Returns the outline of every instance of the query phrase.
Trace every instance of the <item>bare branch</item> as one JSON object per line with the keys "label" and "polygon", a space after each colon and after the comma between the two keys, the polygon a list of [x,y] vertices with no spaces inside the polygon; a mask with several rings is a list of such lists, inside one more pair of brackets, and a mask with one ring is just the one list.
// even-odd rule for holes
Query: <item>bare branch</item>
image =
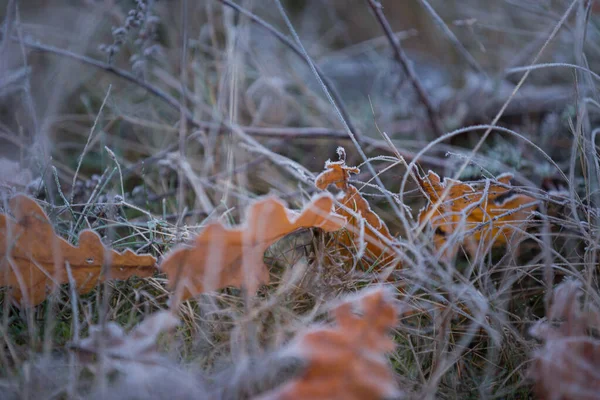
{"label": "bare branch", "polygon": [[453,45],[456,49],[465,59],[471,68],[473,68],[477,72],[485,75],[485,71],[463,45],[449,28],[443,20],[437,13],[427,0],[419,0],[420,2],[429,13],[434,21],[443,32]]}
{"label": "bare branch", "polygon": [[[229,7],[248,18],[254,23],[268,31],[277,39],[286,46],[288,47],[303,60],[310,67],[311,63],[300,47],[295,44],[287,37],[266,21],[240,6],[228,0],[217,0],[225,6]],[[352,134],[354,134],[357,140],[361,143],[361,138],[358,132],[351,122],[350,115],[347,111],[343,101],[332,82],[329,80],[318,66],[314,65],[316,72],[332,96]]]}
{"label": "bare branch", "polygon": [[394,33],[387,19],[383,13],[381,4],[375,0],[367,0],[368,3],[385,33],[394,51],[394,55],[416,91],[418,96],[425,107],[427,111],[433,131],[439,137],[444,133],[436,111],[429,97],[417,76],[408,57],[402,48],[398,39]]}

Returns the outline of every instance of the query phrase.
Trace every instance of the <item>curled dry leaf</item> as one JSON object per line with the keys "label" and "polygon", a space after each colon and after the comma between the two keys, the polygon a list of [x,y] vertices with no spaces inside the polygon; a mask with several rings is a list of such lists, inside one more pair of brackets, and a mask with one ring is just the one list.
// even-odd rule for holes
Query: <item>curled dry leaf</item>
{"label": "curled dry leaf", "polygon": [[205,292],[231,286],[239,287],[243,286],[251,293],[255,293],[261,283],[269,283],[269,273],[263,261],[265,251],[274,243],[285,236],[301,228],[320,228],[329,232],[341,229],[346,223],[344,217],[332,213],[333,199],[328,195],[317,195],[310,201],[299,214],[286,208],[282,201],[274,197],[267,197],[252,204],[247,213],[245,224],[233,227],[225,227],[219,222],[213,222],[204,227],[190,246],[179,247],[167,255],[161,265],[161,269],[166,272],[171,286],[182,285],[182,300]]}
{"label": "curled dry leaf", "polygon": [[[99,235],[90,230],[81,231],[78,240],[78,246],[74,246],[56,235],[46,214],[34,200],[26,196],[18,195],[9,200],[15,219],[5,214],[0,214],[0,286],[11,286],[13,298],[24,305],[33,306],[42,302],[47,297],[47,289],[68,282],[67,263],[71,270],[74,282],[80,294],[88,292],[99,282],[108,279],[127,279],[132,276],[149,277],[155,272],[156,259],[150,255],[138,255],[128,249],[123,252],[119,252],[106,248],[102,243]],[[102,271],[105,264],[111,268],[106,268],[106,276]]]}
{"label": "curled dry leaf", "polygon": [[[330,185],[334,185],[344,193],[338,200],[344,207],[335,208],[337,213],[347,218],[348,224],[345,231],[339,236],[339,244],[346,249],[353,249],[360,246],[361,227],[364,221],[364,240],[366,244],[366,256],[377,261],[379,266],[386,266],[393,258],[393,252],[388,245],[381,240],[375,232],[392,241],[393,239],[385,223],[371,209],[368,203],[355,186],[349,184],[350,175],[361,172],[357,167],[348,167],[343,160],[335,162],[327,161],[323,172],[316,177],[315,186],[320,189],[324,190]],[[343,158],[343,150],[338,149],[341,158]],[[345,207],[354,212],[346,211]]]}
{"label": "curled dry leaf", "polygon": [[600,398],[600,340],[589,333],[593,331],[597,332],[600,328],[600,313],[596,310],[584,312],[580,303],[581,291],[581,285],[576,281],[568,281],[556,287],[553,302],[547,313],[547,319],[542,321],[532,328],[532,334],[544,341],[543,346],[534,353],[533,361],[530,373],[535,382],[535,391],[539,399],[572,400],[590,400]]}
{"label": "curled dry leaf", "polygon": [[124,332],[123,328],[114,322],[108,322],[105,326],[95,325],[90,327],[88,337],[72,344],[71,348],[85,361],[87,355],[105,355],[107,362],[103,365],[110,370],[115,369],[123,372],[132,373],[137,364],[145,364],[141,368],[141,372],[148,372],[146,367],[160,364],[165,359],[157,350],[156,341],[161,333],[173,330],[178,325],[179,321],[172,313],[165,311],[160,311],[149,316],[131,330],[128,334]]}
{"label": "curled dry leaf", "polygon": [[[421,224],[427,222],[432,226],[434,233],[434,245],[438,250],[446,246],[443,256],[447,259],[453,258],[457,253],[461,243],[453,243],[447,244],[448,239],[459,230],[468,234],[462,240],[469,254],[474,257],[477,253],[478,246],[481,242],[484,248],[506,245],[512,237],[516,239],[531,213],[536,208],[535,199],[526,195],[517,193],[510,185],[512,174],[503,174],[497,177],[495,181],[481,181],[466,183],[461,181],[445,178],[442,183],[437,173],[430,171],[425,178],[418,177],[419,184],[429,198],[429,204],[419,213],[419,220]],[[447,196],[441,197],[447,189]]]}
{"label": "curled dry leaf", "polygon": [[332,327],[314,327],[302,332],[282,351],[282,355],[296,357],[305,362],[306,368],[300,376],[261,396],[259,400],[329,399],[333,400],[372,399],[396,397],[400,394],[395,381],[393,372],[384,354],[396,348],[394,342],[388,335],[389,330],[397,324],[397,311],[392,294],[381,288],[367,290],[339,305],[333,312],[337,324]]}

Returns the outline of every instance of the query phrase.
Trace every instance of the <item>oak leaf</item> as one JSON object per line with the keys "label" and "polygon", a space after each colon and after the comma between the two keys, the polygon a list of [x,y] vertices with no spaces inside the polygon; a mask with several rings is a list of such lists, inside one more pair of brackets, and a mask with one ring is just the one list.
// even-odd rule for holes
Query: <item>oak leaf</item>
{"label": "oak leaf", "polygon": [[329,195],[319,195],[312,198],[300,213],[287,209],[280,199],[273,197],[267,197],[255,202],[250,206],[244,223],[234,227],[227,227],[219,222],[213,222],[204,227],[190,246],[183,246],[169,253],[161,264],[161,269],[167,274],[171,288],[182,287],[181,298],[183,300],[198,294],[231,286],[240,287],[244,286],[249,293],[255,293],[260,285],[269,282],[269,273],[263,261],[265,251],[273,244],[285,236],[301,228],[319,228],[329,232],[341,229],[346,223],[345,218],[332,212],[333,198]]}
{"label": "oak leaf", "polygon": [[388,335],[389,330],[397,324],[397,311],[392,294],[381,287],[364,291],[342,303],[333,312],[336,324],[332,327],[312,327],[298,334],[294,340],[282,351],[282,356],[295,357],[304,362],[306,366],[300,376],[261,396],[260,400],[328,399],[334,400],[371,399],[396,397],[400,394],[394,379],[394,374],[384,354],[396,348],[394,342]]}
{"label": "oak leaf", "polygon": [[552,304],[547,312],[547,319],[539,322],[532,328],[531,333],[544,342],[543,346],[534,352],[532,365],[529,371],[530,375],[535,381],[534,389],[538,399],[576,400],[590,400],[600,398],[600,340],[590,333],[600,330],[600,313],[596,308],[584,312],[580,300],[582,292],[580,281],[568,281],[561,284],[554,289]]}
{"label": "oak leaf", "polygon": [[[79,293],[87,293],[100,281],[107,279],[127,279],[132,276],[149,277],[155,272],[156,259],[150,255],[138,255],[128,249],[123,252],[118,252],[107,248],[102,244],[100,236],[91,230],[85,230],[80,233],[77,247],[56,235],[46,214],[34,200],[24,195],[17,195],[10,200],[10,207],[15,218],[0,213],[0,286],[12,287],[12,296],[18,302],[27,306],[34,306],[42,302],[47,297],[47,289],[68,282],[67,263],[71,270],[74,281]],[[102,275],[104,264],[111,266],[107,270],[108,276]]]}
{"label": "oak leaf", "polygon": [[[338,201],[344,207],[336,207],[336,213],[344,216],[349,221],[345,231],[338,236],[340,247],[347,249],[355,249],[360,245],[361,227],[364,221],[364,239],[366,246],[366,256],[378,262],[378,266],[385,266],[392,260],[394,254],[388,244],[384,243],[376,233],[392,242],[393,238],[386,225],[377,214],[372,211],[367,201],[360,193],[357,188],[349,183],[350,175],[361,172],[357,167],[348,167],[343,159],[336,162],[327,161],[323,172],[316,177],[315,186],[320,189],[324,190],[330,185],[334,185],[343,192]],[[339,148],[337,153],[343,158],[343,149]],[[352,213],[346,210],[351,209]]]}
{"label": "oak leaf", "polygon": [[[462,243],[473,258],[477,253],[479,243],[482,243],[484,249],[506,245],[511,238],[516,239],[532,212],[536,207],[536,200],[529,196],[517,193],[510,185],[512,174],[502,174],[493,181],[464,182],[447,178],[442,181],[436,173],[430,171],[426,177],[417,176],[419,183],[429,200],[427,206],[421,210],[418,217],[420,224],[430,223],[434,232],[434,245],[439,250],[447,246],[443,253],[443,258],[450,259],[456,255]],[[451,243],[446,243],[454,233],[465,234],[462,239]]]}
{"label": "oak leaf", "polygon": [[80,356],[82,362],[86,362],[90,355],[105,355],[105,362],[101,365],[109,370],[117,370],[131,374],[138,373],[139,375],[146,374],[151,366],[159,366],[167,360],[159,353],[156,343],[160,334],[165,332],[172,331],[179,323],[179,318],[167,311],[159,311],[148,316],[127,334],[120,325],[111,321],[103,325],[92,325],[89,329],[89,336],[71,344],[71,348]]}

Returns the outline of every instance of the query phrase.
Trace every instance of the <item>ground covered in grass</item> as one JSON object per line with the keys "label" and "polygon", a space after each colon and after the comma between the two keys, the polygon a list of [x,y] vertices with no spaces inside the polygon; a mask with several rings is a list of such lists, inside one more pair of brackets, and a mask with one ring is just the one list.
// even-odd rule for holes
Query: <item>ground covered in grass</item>
{"label": "ground covered in grass", "polygon": [[598,277],[600,160],[597,147],[600,14],[594,0],[531,1],[421,0],[412,2],[363,0],[323,1],[137,0],[55,1],[48,4],[11,0],[0,3],[0,399],[242,399],[494,398],[595,399],[600,391],[600,298]]}

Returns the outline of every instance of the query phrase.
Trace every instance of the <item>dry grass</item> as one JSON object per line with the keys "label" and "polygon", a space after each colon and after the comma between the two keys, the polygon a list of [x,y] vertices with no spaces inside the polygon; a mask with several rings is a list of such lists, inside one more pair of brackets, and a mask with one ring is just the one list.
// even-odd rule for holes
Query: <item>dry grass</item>
{"label": "dry grass", "polygon": [[[341,144],[346,149],[348,166],[359,165],[362,171],[351,180],[390,229],[402,269],[375,273],[339,250],[336,235],[313,230],[298,231],[273,245],[264,256],[272,281],[255,296],[234,288],[206,294],[172,309],[166,276],[105,283],[81,297],[66,284],[37,308],[16,308],[4,288],[0,295],[0,397],[42,399],[111,398],[247,398],[263,395],[302,373],[304,365],[278,352],[308,324],[329,322],[327,312],[347,294],[384,282],[408,310],[392,330],[396,348],[387,355],[404,398],[526,398],[534,392],[542,398],[581,398],[597,384],[598,359],[564,353],[564,346],[597,346],[597,321],[581,327],[580,314],[600,307],[598,277],[600,160],[595,140],[600,106],[596,89],[600,59],[597,5],[587,1],[421,1],[409,6],[404,2],[384,1],[383,13],[396,35],[386,37],[367,0],[262,2],[242,1],[88,1],[76,6],[65,0],[45,6],[11,0],[0,5],[0,205],[4,212],[13,193],[28,193],[43,205],[57,233],[72,243],[82,229],[92,229],[116,250],[129,248],[161,258],[175,246],[190,239],[209,221],[242,222],[245,208],[261,195],[273,193],[299,210],[317,190],[313,180]],[[513,172],[518,192],[540,201],[526,228],[519,232],[520,241],[501,249],[484,248],[446,260],[433,244],[434,233],[416,219],[425,200],[413,176],[430,168],[442,176],[473,180]],[[81,347],[97,328],[110,326],[116,338],[132,334],[161,310],[174,310],[180,325],[167,334],[148,336],[159,340],[114,367],[105,342],[83,357]],[[566,364],[572,363],[593,376],[561,393],[547,385],[571,378],[543,363],[553,353]],[[565,314],[556,313],[555,287],[567,279],[585,294],[572,296]],[[563,318],[579,327],[573,340],[567,328],[547,326],[542,335],[530,331],[546,318]],[[403,68],[388,39],[396,37],[416,76]],[[463,228],[447,239],[451,248],[462,243]],[[433,110],[423,105],[423,89]],[[435,123],[445,134],[436,136]]]}

